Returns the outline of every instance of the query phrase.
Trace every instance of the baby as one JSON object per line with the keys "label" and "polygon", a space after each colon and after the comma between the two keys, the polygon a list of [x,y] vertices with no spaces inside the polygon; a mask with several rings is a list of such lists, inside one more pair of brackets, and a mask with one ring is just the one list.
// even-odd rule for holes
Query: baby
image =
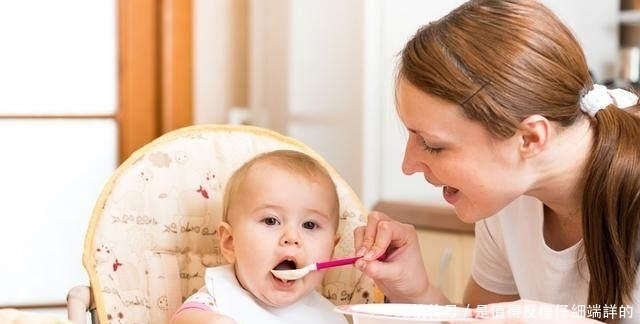
{"label": "baby", "polygon": [[288,150],[277,150],[258,155],[240,167],[228,181],[223,204],[223,220],[218,228],[221,252],[230,264],[206,269],[205,287],[187,299],[172,317],[171,324],[202,323],[262,323],[328,323],[347,323],[344,316],[334,311],[334,305],[315,290],[323,281],[324,272],[314,271],[300,279],[292,281],[280,280],[272,275],[271,270],[299,268],[314,262],[330,259],[339,240],[337,233],[339,217],[339,205],[335,185],[326,169],[314,159],[300,152]]}

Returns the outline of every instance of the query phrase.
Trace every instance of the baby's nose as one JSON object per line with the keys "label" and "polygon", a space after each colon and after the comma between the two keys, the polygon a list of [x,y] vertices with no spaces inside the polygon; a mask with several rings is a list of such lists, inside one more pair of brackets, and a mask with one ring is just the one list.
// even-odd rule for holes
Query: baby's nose
{"label": "baby's nose", "polygon": [[285,237],[282,242],[285,245],[300,245],[300,244],[299,240],[295,238]]}
{"label": "baby's nose", "polygon": [[288,228],[283,232],[281,240],[281,244],[286,246],[287,245],[294,245],[299,246],[300,244],[300,238],[297,229],[293,228]]}

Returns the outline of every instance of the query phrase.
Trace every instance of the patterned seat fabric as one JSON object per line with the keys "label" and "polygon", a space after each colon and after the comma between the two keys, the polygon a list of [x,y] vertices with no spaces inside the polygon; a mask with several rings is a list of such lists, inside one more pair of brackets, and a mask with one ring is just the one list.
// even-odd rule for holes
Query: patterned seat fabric
{"label": "patterned seat fabric", "polygon": [[[366,221],[366,213],[358,198],[347,184],[326,161],[302,143],[268,130],[250,126],[201,125],[187,127],[165,134],[132,154],[114,173],[105,186],[96,204],[85,241],[83,263],[88,273],[100,323],[167,323],[171,315],[183,300],[202,286],[204,268],[225,263],[218,246],[216,228],[221,216],[221,200],[225,183],[234,170],[251,157],[261,152],[284,148],[302,151],[321,161],[332,175],[337,186],[341,207],[340,233],[342,238],[334,253],[335,257],[354,255],[352,230]],[[370,280],[352,266],[328,270],[321,292],[335,304],[382,302],[383,298]]]}

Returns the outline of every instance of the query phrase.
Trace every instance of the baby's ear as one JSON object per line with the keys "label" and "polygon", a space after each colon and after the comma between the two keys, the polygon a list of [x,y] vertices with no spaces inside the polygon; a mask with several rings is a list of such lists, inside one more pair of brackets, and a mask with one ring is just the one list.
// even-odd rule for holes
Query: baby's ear
{"label": "baby's ear", "polygon": [[230,263],[235,263],[235,253],[233,237],[232,229],[230,224],[226,222],[221,222],[218,227],[218,236],[220,245],[220,249],[225,259]]}

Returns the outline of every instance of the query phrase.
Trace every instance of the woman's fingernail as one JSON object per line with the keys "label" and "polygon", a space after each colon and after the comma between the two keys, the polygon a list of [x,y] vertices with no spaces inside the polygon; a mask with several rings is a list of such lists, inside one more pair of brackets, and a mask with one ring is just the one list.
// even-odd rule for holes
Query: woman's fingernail
{"label": "woman's fingernail", "polygon": [[366,253],[367,249],[364,247],[362,247],[357,251],[356,256],[362,256]]}

